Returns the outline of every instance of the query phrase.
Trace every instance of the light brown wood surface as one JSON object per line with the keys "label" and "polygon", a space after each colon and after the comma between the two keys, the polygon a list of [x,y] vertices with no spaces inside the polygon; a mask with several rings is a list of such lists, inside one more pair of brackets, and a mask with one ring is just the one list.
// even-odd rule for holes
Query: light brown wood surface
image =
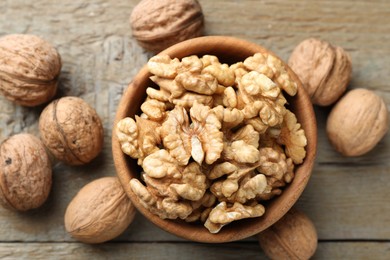
{"label": "light brown wood surface", "polygon": [[[151,54],[144,51],[131,36],[128,20],[131,10],[138,1],[134,0],[102,0],[80,1],[38,0],[34,1],[14,0],[1,0],[0,5],[0,35],[15,33],[30,33],[40,35],[54,44],[62,56],[63,65],[58,96],[73,95],[82,97],[97,110],[104,122],[105,140],[103,153],[88,166],[72,167],[60,164],[54,166],[53,188],[48,201],[39,209],[25,213],[16,213],[0,208],[0,257],[7,259],[23,258],[36,259],[231,259],[265,259],[254,237],[230,244],[213,245],[194,243],[178,238],[159,229],[139,214],[126,231],[112,242],[96,246],[83,245],[71,238],[64,230],[63,217],[67,205],[80,188],[90,181],[102,176],[116,175],[111,153],[111,130],[117,106],[122,93],[136,73],[145,63]],[[303,0],[292,1],[286,0],[266,1],[200,0],[205,15],[206,35],[224,35],[242,38],[264,46],[286,60],[296,44],[309,37],[318,37],[345,48],[351,55],[353,63],[353,75],[349,88],[363,87],[376,91],[390,106],[390,72],[390,1],[384,0],[369,1]],[[390,254],[390,134],[386,136],[372,152],[359,158],[344,158],[334,151],[326,138],[325,129],[326,117],[331,108],[315,108],[318,124],[318,152],[314,171],[307,187],[296,205],[314,221],[320,241],[315,259],[390,259]],[[0,96],[0,141],[13,134],[21,132],[29,132],[38,135],[37,120],[43,107],[25,108],[15,105]]]}

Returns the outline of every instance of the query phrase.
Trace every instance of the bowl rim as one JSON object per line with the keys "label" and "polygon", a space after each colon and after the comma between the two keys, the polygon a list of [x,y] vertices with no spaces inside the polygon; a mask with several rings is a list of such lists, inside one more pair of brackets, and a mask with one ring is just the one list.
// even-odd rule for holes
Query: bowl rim
{"label": "bowl rim", "polygon": [[[115,133],[115,127],[118,121],[131,114],[135,114],[139,107],[133,108],[129,105],[136,95],[137,91],[141,91],[145,92],[146,88],[141,86],[144,80],[151,75],[148,71],[146,63],[138,72],[125,90],[118,105],[114,122],[112,126],[112,154],[117,175],[126,193],[136,208],[146,218],[160,228],[170,233],[182,238],[197,242],[216,243],[230,242],[240,240],[257,234],[269,227],[283,217],[296,202],[307,185],[312,172],[317,151],[317,125],[313,107],[309,97],[295,73],[290,69],[286,63],[271,51],[255,43],[234,37],[228,36],[203,36],[184,41],[176,44],[159,53],[160,54],[170,54],[171,58],[176,57],[180,58],[185,57],[177,54],[189,53],[198,54],[192,51],[194,48],[199,50],[201,45],[208,51],[215,52],[208,54],[213,54],[218,51],[221,47],[238,46],[245,47],[245,52],[252,53],[252,55],[257,52],[266,52],[280,59],[287,69],[289,74],[298,84],[298,91],[296,95],[291,98],[298,107],[300,114],[297,114],[298,121],[305,130],[307,139],[306,156],[302,164],[296,166],[294,179],[283,191],[282,195],[277,197],[272,200],[268,209],[262,217],[247,219],[233,222],[225,226],[218,234],[212,234],[202,225],[198,225],[179,220],[162,219],[150,212],[140,204],[136,196],[130,188],[129,182],[132,177],[129,161],[134,160],[122,152],[120,145]],[[238,55],[239,50],[233,48],[231,56]],[[281,201],[277,207],[272,205],[278,204],[274,201]],[[302,117],[308,118],[302,122]],[[187,57],[192,54],[186,54]],[[202,226],[202,230],[198,229]]]}

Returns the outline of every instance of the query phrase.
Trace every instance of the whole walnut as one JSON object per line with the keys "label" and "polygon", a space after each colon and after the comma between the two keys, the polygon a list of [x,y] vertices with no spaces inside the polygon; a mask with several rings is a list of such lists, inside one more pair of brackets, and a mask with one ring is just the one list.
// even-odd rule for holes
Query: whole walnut
{"label": "whole walnut", "polygon": [[157,52],[161,51],[170,46],[179,42],[203,35],[204,19],[200,4],[195,0],[167,0],[163,1],[147,0],[142,0],[134,8],[130,17],[130,22],[132,30],[132,34],[142,47],[150,51]]}
{"label": "whole walnut", "polygon": [[127,196],[117,177],[104,177],[93,181],[82,188],[72,200],[66,209],[65,218],[65,228],[74,238],[85,243],[101,243],[112,239],[120,235],[127,228],[134,218],[135,212],[135,208]]}
{"label": "whole walnut", "polygon": [[57,88],[57,83],[61,68],[61,59],[59,54],[51,44],[37,36],[20,34],[14,34],[5,36],[0,38],[0,92],[8,99],[18,104],[25,106],[36,106],[49,101],[55,95]]}
{"label": "whole walnut", "polygon": [[324,106],[330,105],[337,101],[346,90],[351,77],[352,69],[351,59],[347,52],[342,48],[321,40],[312,38],[303,41],[294,49],[289,59],[288,64],[291,68],[299,77],[312,100],[313,104]]}
{"label": "whole walnut", "polygon": [[65,97],[52,101],[42,112],[39,121],[39,127],[42,140],[51,153],[59,160],[71,165],[80,165],[88,163],[98,155],[102,149],[103,143],[103,129],[101,120],[95,110],[82,99],[77,97]]}
{"label": "whole walnut", "polygon": [[337,151],[346,156],[360,156],[372,150],[388,131],[389,125],[389,121],[388,112],[386,104],[382,98],[371,91],[366,89],[355,89],[350,91],[338,101],[329,114],[326,127],[328,138]]}
{"label": "whole walnut", "polygon": [[0,203],[7,208],[19,211],[24,211],[40,207],[46,200],[50,192],[52,181],[52,170],[50,161],[43,144],[38,138],[30,134],[17,134],[5,140],[0,147]]}
{"label": "whole walnut", "polygon": [[305,259],[310,259],[314,254],[316,250],[318,242],[317,239],[317,233],[315,227],[310,219],[303,213],[295,209],[291,209],[285,216],[272,226],[259,234],[258,237],[260,245],[266,255],[272,259],[294,259],[298,260]]}

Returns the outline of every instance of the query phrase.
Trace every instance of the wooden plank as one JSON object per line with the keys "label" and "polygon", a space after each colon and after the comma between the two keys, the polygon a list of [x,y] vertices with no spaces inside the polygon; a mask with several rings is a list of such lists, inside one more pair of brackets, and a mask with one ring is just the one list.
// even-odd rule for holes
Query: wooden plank
{"label": "wooden plank", "polygon": [[[247,243],[233,243],[213,245],[209,244],[193,243],[108,243],[97,245],[89,245],[77,243],[25,243],[22,247],[17,243],[2,243],[0,246],[0,258],[3,259],[135,259],[157,259],[161,260],[184,259],[202,259],[206,260],[210,259],[268,259],[261,250],[257,242],[251,242]],[[385,260],[389,258],[390,242],[320,242],[312,260],[329,259],[355,259],[359,260],[368,259]]]}
{"label": "wooden plank", "polygon": [[346,259],[363,260],[370,259],[385,260],[389,259],[390,255],[390,242],[320,242],[316,252],[313,259],[330,259],[341,260]]}
{"label": "wooden plank", "polygon": [[[320,239],[390,239],[390,226],[383,223],[390,223],[390,208],[388,201],[390,194],[388,187],[389,174],[388,169],[373,166],[361,167],[348,167],[318,166],[314,171],[312,177],[297,206],[309,215],[317,228]],[[104,172],[109,168],[98,162],[86,167],[78,168],[77,172],[73,172],[67,167],[60,165],[56,167],[54,175],[54,186],[49,201],[41,208],[27,213],[16,213],[0,208],[0,230],[6,230],[12,232],[0,232],[0,241],[73,241],[63,228],[63,216],[67,205],[71,199],[84,184],[97,177],[97,170]],[[123,241],[175,241],[182,240],[170,235],[158,228],[138,214],[135,221],[129,228],[118,240]]]}
{"label": "wooden plank", "polygon": [[148,243],[115,243],[96,245],[88,245],[76,243],[27,243],[22,247],[16,243],[4,243],[0,245],[0,258],[5,259],[53,259],[128,259],[159,259],[163,260],[182,259],[237,259],[243,257],[247,257],[250,259],[266,259],[257,243],[242,243],[213,245],[197,243],[156,243],[152,244]]}
{"label": "wooden plank", "polygon": [[[103,175],[114,174],[110,169],[112,165],[105,163],[98,159],[90,165],[83,167],[72,168],[70,169],[62,164],[56,165],[53,176],[53,187],[48,200],[41,208],[27,212],[20,213],[11,211],[0,207],[0,229],[4,232],[0,232],[0,241],[75,241],[66,232],[64,226],[64,216],[67,205],[83,185]],[[167,233],[158,228],[138,214],[136,218],[123,235],[117,238],[117,240],[128,241],[148,241],[181,240]]]}
{"label": "wooden plank", "polygon": [[[63,68],[60,80],[60,91],[58,96],[69,95],[80,96],[96,108],[104,123],[105,135],[104,152],[91,165],[80,167],[69,167],[61,164],[55,165],[53,189],[48,202],[42,208],[26,213],[15,213],[0,208],[0,241],[60,242],[74,241],[64,232],[63,217],[67,204],[80,188],[88,182],[101,176],[116,175],[112,160],[110,139],[113,119],[121,94],[138,70],[145,64],[150,54],[142,50],[131,36],[128,17],[137,0],[95,0],[85,3],[77,1],[39,0],[29,3],[23,0],[0,0],[0,35],[12,33],[33,33],[45,37],[57,47],[63,58]],[[390,79],[388,58],[390,54],[388,45],[390,25],[387,12],[390,8],[390,2],[385,0],[369,1],[289,1],[285,0],[269,1],[231,1],[217,0],[213,1],[201,0],[206,20],[206,34],[211,35],[229,35],[243,38],[265,46],[286,60],[294,46],[307,37],[319,37],[344,47],[351,53],[354,68],[351,88],[366,87],[376,91],[390,104]],[[388,205],[389,191],[386,184],[390,182],[389,166],[390,148],[390,134],[372,152],[360,158],[343,158],[334,151],[327,140],[325,130],[326,116],[330,108],[316,108],[319,133],[319,148],[317,162],[310,184],[297,205],[313,219],[321,239],[390,239],[390,228],[383,223],[389,223],[390,209]],[[0,141],[13,134],[25,131],[38,135],[37,120],[44,106],[32,109],[15,106],[0,96]],[[138,214],[135,221],[117,241],[184,241],[159,229]],[[326,252],[343,247],[344,243],[328,243]],[[203,253],[220,247],[208,245]],[[358,246],[354,247],[346,246],[346,250],[359,250]],[[378,243],[379,251],[387,249]],[[345,250],[337,256],[348,255]],[[46,244],[55,249],[56,245]],[[252,237],[246,241],[255,241]]]}
{"label": "wooden plank", "polygon": [[297,207],[303,209],[313,221],[317,229],[320,239],[389,239],[390,235],[390,228],[384,223],[389,223],[390,219],[390,207],[388,201],[390,194],[388,187],[389,173],[389,168],[372,166],[362,167],[333,167],[324,165],[315,169],[307,187],[302,196],[297,203]]}

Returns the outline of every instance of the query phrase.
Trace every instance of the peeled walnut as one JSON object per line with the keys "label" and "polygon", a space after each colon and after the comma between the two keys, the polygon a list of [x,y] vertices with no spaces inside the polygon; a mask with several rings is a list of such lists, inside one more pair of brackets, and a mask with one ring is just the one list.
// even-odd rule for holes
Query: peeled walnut
{"label": "peeled walnut", "polygon": [[52,173],[51,164],[42,142],[37,138],[30,134],[17,134],[5,140],[0,147],[0,203],[4,206],[8,208],[20,211],[24,211],[40,207],[46,200],[50,191],[52,183]]}
{"label": "peeled walnut", "polygon": [[158,52],[176,43],[192,38],[200,36],[203,34],[204,21],[202,10],[200,4],[195,0],[168,0],[162,1],[146,0],[142,0],[133,10],[130,17],[130,22],[133,35],[140,45],[146,49],[154,52]]}
{"label": "peeled walnut", "polygon": [[101,243],[112,239],[118,236],[125,231],[134,218],[135,212],[135,208],[128,198],[119,181],[116,177],[104,177],[93,181],[82,188],[72,200],[67,207],[65,215],[65,229],[76,239],[85,243]]}
{"label": "peeled walnut", "polygon": [[342,48],[321,40],[312,38],[303,41],[294,49],[289,59],[288,64],[301,80],[311,99],[314,104],[322,106],[327,106],[332,104],[341,97],[341,95],[345,92],[351,77],[352,69],[351,59],[348,53]]}
{"label": "peeled walnut", "polygon": [[258,204],[254,206],[246,206],[236,202],[230,207],[228,207],[226,202],[221,202],[211,210],[208,218],[205,223],[205,227],[212,233],[218,233],[224,225],[228,224],[234,221],[246,218],[258,217],[263,215],[265,211],[264,206]]}
{"label": "peeled walnut", "polygon": [[182,219],[188,222],[201,221],[210,233],[218,233],[223,226],[237,220],[263,216],[265,209],[262,202],[282,193],[282,188],[292,181],[294,174],[294,165],[302,163],[306,155],[305,147],[307,142],[305,135],[294,113],[287,109],[285,94],[293,96],[297,93],[297,83],[291,78],[282,62],[272,55],[257,53],[241,62],[231,65],[221,63],[216,56],[208,55],[201,57],[194,55],[179,59],[160,54],[151,58],[147,64],[153,84],[146,89],[147,98],[141,105],[142,114],[133,118],[123,118],[116,125],[115,133],[121,146],[122,151],[137,160],[143,171],[140,179],[133,178],[130,182],[130,187],[143,207],[163,219]]}
{"label": "peeled walnut", "polygon": [[34,35],[12,34],[0,38],[0,92],[8,99],[18,104],[25,106],[36,106],[44,103],[50,100],[56,94],[58,77],[61,69],[61,60],[60,56],[54,47],[46,41]]}
{"label": "peeled walnut", "polygon": [[389,125],[389,121],[388,112],[386,104],[382,98],[371,91],[366,89],[355,89],[348,92],[343,98],[339,100],[330,112],[327,122],[327,134],[330,141],[337,151],[346,156],[360,156],[372,150],[388,131]]}
{"label": "peeled walnut", "polygon": [[200,166],[194,162],[185,167],[177,165],[175,161],[166,150],[160,150],[146,157],[143,165],[145,172],[142,177],[147,185],[147,188],[137,179],[130,180],[130,186],[134,193],[138,196],[141,203],[153,213],[164,219],[174,219],[179,218],[184,219],[188,217],[196,207],[193,204],[202,200],[206,193],[207,184],[206,177],[202,172]]}
{"label": "peeled walnut", "polygon": [[204,159],[207,164],[211,164],[219,158],[223,148],[223,134],[220,130],[221,124],[217,117],[210,108],[210,107],[199,104],[195,101],[189,112],[190,112],[190,118],[188,117],[187,112],[183,107],[177,106],[172,110],[170,112],[161,128],[161,132],[163,143],[169,152],[177,161],[181,165],[187,165],[190,158],[192,158],[201,165]]}
{"label": "peeled walnut", "polygon": [[95,110],[79,97],[64,97],[51,102],[42,112],[39,121],[39,128],[43,142],[53,155],[59,160],[71,165],[80,165],[88,163],[98,155],[102,149],[103,143],[103,128],[101,120]]}
{"label": "peeled walnut", "polygon": [[260,245],[266,255],[271,259],[310,259],[314,254],[316,250],[318,242],[317,241],[317,233],[315,227],[310,219],[303,213],[295,209],[291,209],[285,216],[272,226],[259,234],[258,237]]}

